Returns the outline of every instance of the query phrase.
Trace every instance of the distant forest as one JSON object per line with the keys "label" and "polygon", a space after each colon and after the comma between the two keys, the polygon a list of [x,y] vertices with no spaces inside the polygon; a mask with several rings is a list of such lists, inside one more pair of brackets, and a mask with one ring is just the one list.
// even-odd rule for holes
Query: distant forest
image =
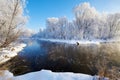
{"label": "distant forest", "polygon": [[101,13],[99,12],[93,7],[88,3],[84,3],[77,5],[73,10],[75,18],[71,21],[70,21],[65,17],[55,18],[57,17],[48,18],[46,21],[46,29],[42,30],[40,30],[40,31],[36,36],[41,38],[45,38],[60,39],[64,39],[68,40],[66,39],[72,40],[70,39],[79,40],[88,40],[105,39],[103,40],[112,39],[116,39],[116,38],[118,39],[120,35],[120,13],[109,14],[105,13]]}

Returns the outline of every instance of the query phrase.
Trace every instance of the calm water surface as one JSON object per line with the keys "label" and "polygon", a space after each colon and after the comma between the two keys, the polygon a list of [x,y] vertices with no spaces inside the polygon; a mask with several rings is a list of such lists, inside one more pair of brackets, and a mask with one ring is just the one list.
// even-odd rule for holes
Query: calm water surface
{"label": "calm water surface", "polygon": [[[30,72],[38,71],[42,69],[46,69],[51,70],[55,72],[67,72],[84,73],[93,75],[97,73],[97,70],[94,65],[91,65],[91,61],[93,63],[95,63],[96,59],[97,59],[96,55],[102,53],[106,53],[107,50],[107,53],[117,53],[113,51],[113,45],[111,48],[109,45],[101,47],[101,45],[90,44],[86,45],[81,45],[77,46],[76,44],[71,44],[57,43],[45,41],[35,40],[29,41],[28,39],[27,43],[27,47],[25,47],[23,51],[20,52],[18,56],[15,57],[11,60],[0,66],[0,67],[5,68],[6,68],[16,75],[19,75],[24,74]],[[110,51],[112,48],[112,52]],[[119,55],[118,60],[120,57]],[[114,56],[112,57],[114,58]],[[114,61],[116,60],[112,60]]]}

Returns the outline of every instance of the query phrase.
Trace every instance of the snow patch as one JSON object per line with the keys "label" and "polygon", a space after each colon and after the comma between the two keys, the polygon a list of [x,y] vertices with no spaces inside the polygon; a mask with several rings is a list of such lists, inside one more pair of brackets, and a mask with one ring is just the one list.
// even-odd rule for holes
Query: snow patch
{"label": "snow patch", "polygon": [[8,71],[4,71],[2,76],[0,76],[0,80],[93,80],[94,77],[89,75],[77,73],[65,72],[61,73],[63,72],[52,72],[48,70],[40,70],[42,71],[34,72],[33,72],[26,74],[18,76],[13,76],[13,74]]}
{"label": "snow patch", "polygon": [[0,51],[0,64],[1,64],[9,60],[13,57],[17,55],[17,53],[21,51],[26,45],[27,44],[22,43],[20,44],[15,44],[14,46],[12,45],[8,46],[10,47],[5,48],[1,48]]}
{"label": "snow patch", "polygon": [[41,70],[41,71],[30,73],[20,76],[18,76],[12,79],[15,80],[91,80],[94,78],[92,76],[83,74],[76,74],[67,72],[65,73],[56,73],[46,70]]}
{"label": "snow patch", "polygon": [[55,39],[38,39],[41,40],[53,42],[65,43],[70,44],[78,44],[76,43],[83,44],[95,44],[99,45],[101,41],[102,42],[104,41],[100,40],[95,40],[91,41],[83,40],[67,40]]}
{"label": "snow patch", "polygon": [[1,70],[0,73],[0,80],[12,80],[13,76],[14,75],[7,70]]}

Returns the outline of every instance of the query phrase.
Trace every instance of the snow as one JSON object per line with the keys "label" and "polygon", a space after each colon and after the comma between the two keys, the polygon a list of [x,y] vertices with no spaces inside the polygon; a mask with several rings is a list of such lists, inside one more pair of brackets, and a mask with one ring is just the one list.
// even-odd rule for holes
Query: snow
{"label": "snow", "polygon": [[83,74],[78,74],[70,73],[66,72],[68,73],[55,73],[50,71],[44,70],[36,72],[25,74],[27,75],[18,76],[12,79],[15,80],[34,80],[32,79],[37,80],[81,80],[79,79],[84,80],[91,80],[94,78],[91,76]]}
{"label": "snow", "polygon": [[39,38],[39,40],[47,41],[52,42],[62,43],[73,44],[78,44],[76,43],[83,44],[93,44],[100,45],[102,43],[109,43],[120,42],[120,40],[113,39],[111,40],[102,40],[98,39],[94,40],[70,40],[56,39],[51,39]]}
{"label": "snow", "polygon": [[13,76],[14,75],[7,70],[0,70],[0,80],[11,80],[11,79]]}
{"label": "snow", "polygon": [[0,80],[93,80],[94,77],[89,75],[77,73],[67,72],[62,72],[64,73],[60,72],[53,72],[49,70],[43,70],[35,72],[33,72],[26,74],[18,76],[12,76],[14,75],[10,72],[5,70],[6,71],[2,71],[2,75],[0,75]]}
{"label": "snow", "polygon": [[90,41],[86,40],[67,40],[55,39],[46,39],[40,38],[42,39],[38,39],[41,40],[53,42],[65,43],[70,44],[77,44],[77,42],[80,44],[95,44],[99,45],[101,41],[102,42],[104,41],[100,40],[94,40]]}
{"label": "snow", "polygon": [[9,60],[13,57],[17,55],[17,53],[21,51],[21,50],[27,45],[23,43],[17,44],[19,43],[15,44],[13,46],[13,44],[6,48],[4,48],[0,49],[0,64],[1,64]]}

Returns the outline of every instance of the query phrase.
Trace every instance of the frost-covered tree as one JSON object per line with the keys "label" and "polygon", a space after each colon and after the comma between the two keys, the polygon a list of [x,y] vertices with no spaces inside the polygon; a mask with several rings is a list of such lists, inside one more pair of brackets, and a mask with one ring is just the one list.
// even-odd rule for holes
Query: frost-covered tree
{"label": "frost-covered tree", "polygon": [[66,17],[62,17],[60,18],[48,18],[46,22],[47,26],[46,31],[45,29],[46,35],[46,37],[49,38],[54,38],[61,39],[65,39],[68,37],[66,35],[68,34],[66,33],[67,31],[66,32],[67,28],[68,22]]}
{"label": "frost-covered tree", "polygon": [[4,47],[8,46],[11,42],[15,41],[21,34],[21,27],[23,27],[27,19],[25,15],[24,17],[25,0],[0,0],[0,47]]}
{"label": "frost-covered tree", "polygon": [[85,3],[81,4],[75,7],[74,10],[75,17],[76,21],[75,22],[77,30],[78,28],[78,33],[82,40],[83,39],[88,39],[92,38],[96,36],[95,33],[96,35],[96,31],[98,28],[98,26],[94,25],[97,23],[96,20],[98,18],[99,14],[94,7],[91,7],[89,3]]}
{"label": "frost-covered tree", "polygon": [[60,31],[59,27],[58,26],[59,19],[57,18],[53,18],[55,17],[51,18],[48,18],[46,22],[46,28],[47,26],[46,31],[46,37],[49,38],[57,38],[58,32],[59,31]]}
{"label": "frost-covered tree", "polygon": [[96,32],[97,30],[96,34],[96,36],[97,34],[96,39],[106,39],[108,35],[108,28],[106,26],[107,18],[107,14],[102,13],[102,14],[99,15],[99,17],[97,17],[95,22],[94,26],[97,26],[97,29]]}
{"label": "frost-covered tree", "polygon": [[36,33],[32,30],[27,28],[24,28],[22,31],[22,36],[21,34],[20,38],[28,38],[34,35]]}
{"label": "frost-covered tree", "polygon": [[58,35],[60,39],[67,39],[67,33],[68,31],[66,30],[70,30],[68,28],[68,21],[66,17],[63,17],[59,18],[58,26],[60,30],[59,33],[59,35]]}
{"label": "frost-covered tree", "polygon": [[119,38],[120,36],[120,15],[119,13],[113,14],[107,14],[98,12],[97,10],[88,3],[85,2],[85,3],[80,4],[75,7],[74,8],[75,19],[74,20],[70,22],[66,17],[54,18],[48,18],[46,22],[47,26],[45,30],[40,33],[41,34],[45,36],[41,36],[46,38],[63,39],[68,39],[83,40],[87,40],[102,39],[106,40],[116,38],[116,37]]}
{"label": "frost-covered tree", "polygon": [[77,32],[77,30],[73,22],[68,22],[68,25],[66,29],[66,33],[67,39],[78,39]]}
{"label": "frost-covered tree", "polygon": [[107,18],[107,26],[106,26],[108,29],[108,37],[109,39],[119,37],[120,35],[120,13],[115,13],[117,14],[109,14]]}

